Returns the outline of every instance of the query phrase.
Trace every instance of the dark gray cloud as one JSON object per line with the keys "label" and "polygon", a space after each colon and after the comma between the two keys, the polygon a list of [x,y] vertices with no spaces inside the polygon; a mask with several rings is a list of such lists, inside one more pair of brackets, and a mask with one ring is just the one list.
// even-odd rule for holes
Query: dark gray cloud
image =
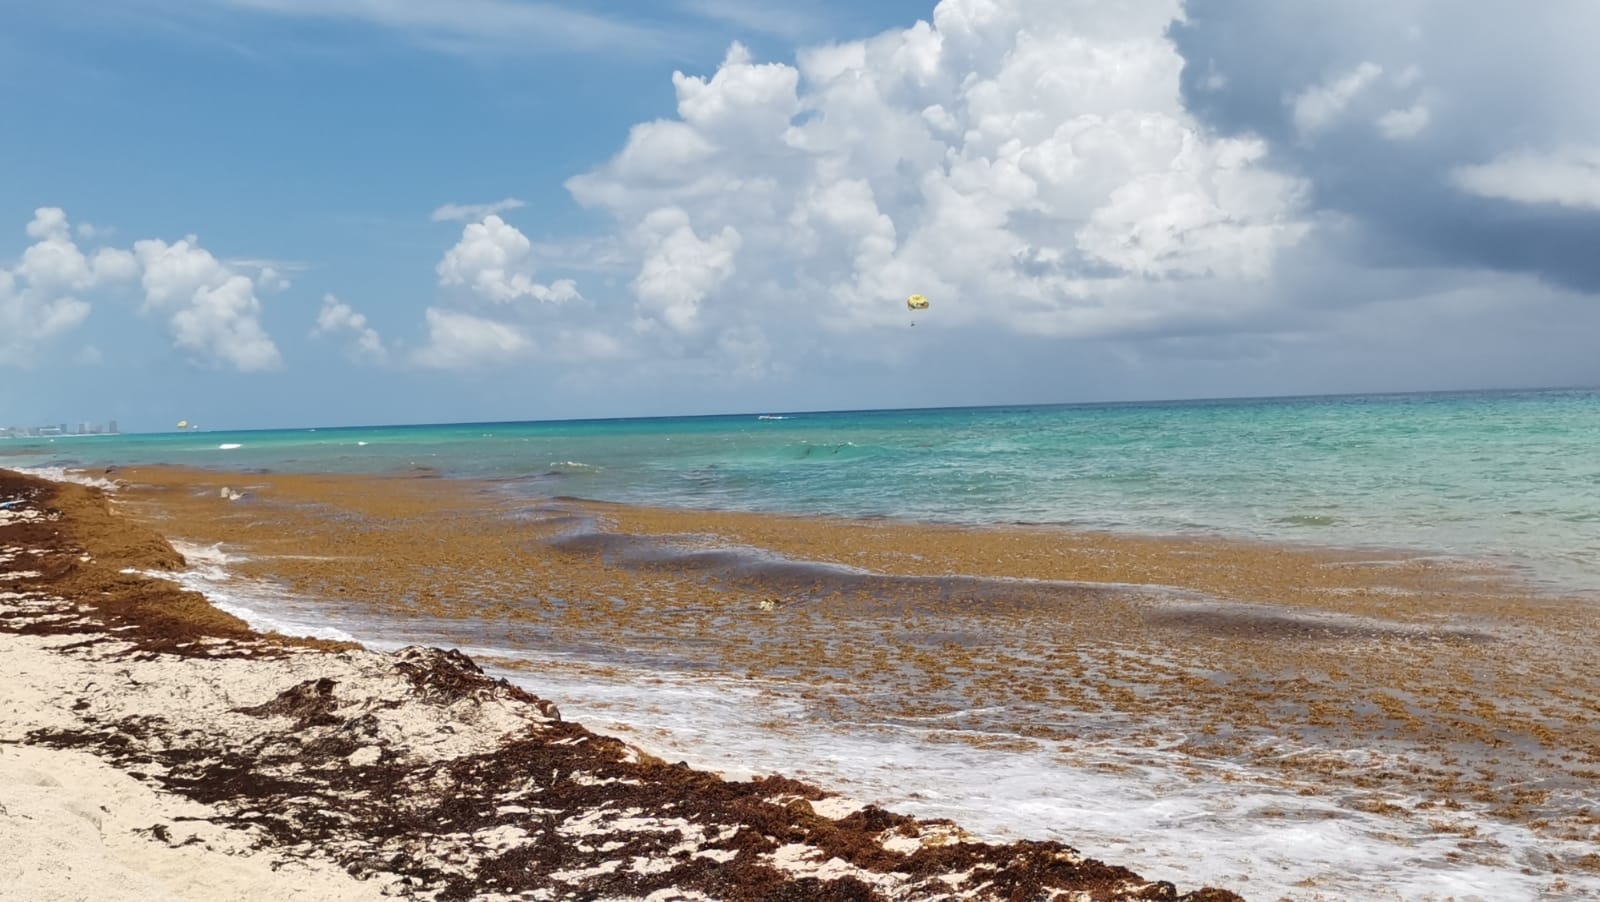
{"label": "dark gray cloud", "polygon": [[1530,4],[1498,0],[1465,4],[1433,0],[1325,4],[1281,3],[1274,0],[1188,0],[1186,14],[1169,32],[1185,62],[1180,88],[1186,105],[1206,126],[1225,134],[1255,134],[1269,142],[1274,163],[1309,180],[1315,207],[1351,218],[1355,231],[1350,246],[1367,265],[1477,267],[1527,273],[1589,293],[1600,287],[1600,105],[1593,100],[1592,86],[1600,83],[1600,55],[1593,51],[1592,36],[1600,33],[1600,4],[1568,0]]}

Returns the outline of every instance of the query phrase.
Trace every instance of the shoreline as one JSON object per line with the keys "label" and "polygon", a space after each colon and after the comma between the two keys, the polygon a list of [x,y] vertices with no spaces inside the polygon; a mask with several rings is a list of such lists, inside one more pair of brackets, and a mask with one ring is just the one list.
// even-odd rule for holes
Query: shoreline
{"label": "shoreline", "polygon": [[[1065,768],[1057,778],[1110,786],[1150,770],[1183,800],[1206,834],[1174,823],[1126,840],[1115,831],[1132,823],[1078,807],[1070,822],[1036,812],[1020,819],[970,806],[936,769],[929,772],[943,796],[918,798],[885,775],[804,757],[785,740],[737,735],[677,711],[663,722],[650,705],[603,703],[582,715],[634,743],[694,759],[693,743],[659,733],[659,724],[690,724],[686,733],[734,740],[695,764],[722,771],[752,758],[791,762],[781,769],[919,812],[952,810],[957,822],[1010,826],[999,833],[1093,839],[1094,854],[1178,863],[1186,845],[1222,852],[1225,833],[1261,847],[1256,864],[1201,860],[1202,881],[1306,898],[1451,898],[1477,883],[1558,897],[1594,883],[1594,818],[1571,809],[1569,791],[1597,750],[1579,683],[1564,701],[1545,692],[1560,674],[1550,640],[1594,635],[1593,611],[1580,601],[1529,595],[1437,562],[1198,540],[1141,539],[1040,529],[982,529],[656,509],[558,499],[510,499],[469,482],[395,477],[307,476],[138,468],[120,470],[119,509],[204,546],[221,539],[247,556],[229,565],[240,579],[264,579],[333,613],[369,618],[381,633],[473,648],[618,648],[622,657],[594,679],[651,682],[678,670],[687,684],[719,672],[758,690],[752,705],[789,705],[817,741],[867,757],[882,750],[847,733],[852,722],[911,731],[938,750],[912,769],[953,760]],[[520,685],[598,686],[580,665],[549,656],[482,661]],[[1356,830],[1365,854],[1422,871],[1364,874],[1316,835]],[[1503,756],[1503,744],[1566,751],[1542,723],[1564,710],[1576,755],[1567,763]],[[523,610],[505,601],[534,586],[564,593],[565,606]],[[1494,772],[1517,769],[1542,789],[1498,792]],[[1500,659],[1546,675],[1531,688],[1511,685]],[[1023,789],[1005,805],[1037,809],[1037,790]],[[1273,845],[1298,831],[1313,844],[1298,851]],[[1123,804],[1103,792],[1074,805]],[[1190,867],[1156,869],[1183,884]]]}
{"label": "shoreline", "polygon": [[[5,572],[3,659],[9,668],[0,764],[6,772],[5,834],[21,852],[5,868],[10,884],[46,893],[102,891],[119,898],[216,897],[212,859],[220,860],[238,898],[376,898],[379,892],[418,898],[551,898],[576,892],[590,898],[867,898],[992,897],[1074,890],[1109,899],[1226,900],[1238,897],[1215,889],[1179,895],[1172,886],[1085,858],[1060,843],[977,844],[949,822],[919,822],[782,777],[735,782],[649,757],[633,747],[562,720],[554,705],[482,672],[460,653],[413,647],[393,654],[251,633],[229,616],[196,606],[194,594],[128,570],[179,565],[167,542],[112,513],[93,490],[0,474],[7,507],[3,530],[8,566],[25,557],[30,569]],[[91,823],[87,836],[38,835],[19,826],[50,813]],[[98,585],[87,607],[67,596]]]}

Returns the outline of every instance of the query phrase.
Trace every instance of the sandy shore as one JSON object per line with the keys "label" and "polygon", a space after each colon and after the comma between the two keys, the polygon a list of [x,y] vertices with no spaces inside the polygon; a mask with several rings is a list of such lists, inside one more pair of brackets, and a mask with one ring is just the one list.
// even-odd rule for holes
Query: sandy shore
{"label": "sandy shore", "polygon": [[461,654],[414,646],[387,655],[343,644],[256,634],[197,595],[144,574],[185,564],[157,533],[112,510],[98,491],[0,472],[0,844],[0,898],[231,899],[809,899],[934,898],[1233,899],[1223,890],[1178,891],[1052,842],[977,843],[954,823],[914,820],[777,775],[736,782],[659,759],[563,719],[553,703],[484,673]]}

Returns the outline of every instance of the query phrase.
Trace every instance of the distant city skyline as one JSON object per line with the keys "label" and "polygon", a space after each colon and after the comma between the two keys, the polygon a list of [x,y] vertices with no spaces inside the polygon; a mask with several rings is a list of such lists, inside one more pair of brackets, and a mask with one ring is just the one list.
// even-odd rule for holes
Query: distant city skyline
{"label": "distant city skyline", "polygon": [[120,434],[117,419],[103,422],[80,421],[74,424],[67,422],[30,426],[8,426],[0,427],[0,437],[41,437]]}

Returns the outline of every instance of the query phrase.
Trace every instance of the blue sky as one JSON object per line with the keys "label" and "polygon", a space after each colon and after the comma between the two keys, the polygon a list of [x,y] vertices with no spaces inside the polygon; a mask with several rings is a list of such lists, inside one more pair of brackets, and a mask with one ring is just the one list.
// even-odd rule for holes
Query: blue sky
{"label": "blue sky", "polygon": [[[227,428],[1600,383],[1600,111],[1588,96],[1600,67],[1580,38],[1600,27],[1592,4],[1483,2],[1468,20],[1442,0],[1299,7],[1267,2],[995,0],[854,3],[811,0],[772,10],[734,1],[539,3],[520,0],[62,0],[7,10],[0,60],[0,424],[118,419],[125,429],[164,429],[179,417]],[[914,291],[932,297],[932,309],[911,317],[903,298]]]}

